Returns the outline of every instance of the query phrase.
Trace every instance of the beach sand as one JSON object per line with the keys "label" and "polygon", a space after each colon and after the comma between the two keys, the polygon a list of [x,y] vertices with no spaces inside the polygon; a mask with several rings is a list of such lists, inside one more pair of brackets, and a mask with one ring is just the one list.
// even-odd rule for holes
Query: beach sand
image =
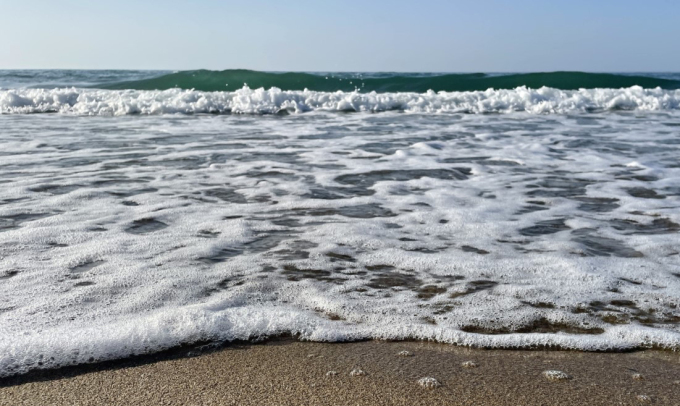
{"label": "beach sand", "polygon": [[[680,405],[680,354],[666,351],[646,351],[627,353],[591,353],[560,351],[523,351],[470,349],[441,344],[417,342],[368,342],[333,344],[297,342],[292,340],[257,344],[232,345],[193,356],[195,350],[32,374],[0,381],[0,405],[368,405]],[[543,372],[551,370],[565,372],[571,379],[549,379]]]}

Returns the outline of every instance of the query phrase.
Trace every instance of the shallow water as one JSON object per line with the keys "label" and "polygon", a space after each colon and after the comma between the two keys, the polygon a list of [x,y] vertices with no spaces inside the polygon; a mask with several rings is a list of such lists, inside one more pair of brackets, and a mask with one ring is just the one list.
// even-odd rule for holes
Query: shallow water
{"label": "shallow water", "polygon": [[443,114],[390,112],[349,114],[319,111],[281,116],[241,115],[181,115],[93,117],[68,114],[0,116],[0,374],[127,356],[196,341],[244,339],[290,333],[312,340],[350,340],[368,338],[414,338],[492,347],[559,346],[593,351],[654,346],[680,348],[680,112],[669,110],[567,114]]}

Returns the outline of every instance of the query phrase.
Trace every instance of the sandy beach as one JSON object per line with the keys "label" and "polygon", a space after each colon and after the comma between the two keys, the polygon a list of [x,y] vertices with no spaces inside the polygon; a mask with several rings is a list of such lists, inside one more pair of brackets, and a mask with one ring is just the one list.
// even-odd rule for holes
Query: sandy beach
{"label": "sandy beach", "polygon": [[[680,354],[662,351],[646,351],[627,353],[593,353],[554,351],[519,351],[467,349],[443,344],[415,342],[367,342],[336,344],[278,341],[264,344],[233,345],[199,354],[194,350],[137,359],[37,373],[0,381],[0,405],[350,405],[638,405],[643,404],[680,405]],[[547,377],[545,371],[560,371],[566,375],[553,374],[554,380]]]}

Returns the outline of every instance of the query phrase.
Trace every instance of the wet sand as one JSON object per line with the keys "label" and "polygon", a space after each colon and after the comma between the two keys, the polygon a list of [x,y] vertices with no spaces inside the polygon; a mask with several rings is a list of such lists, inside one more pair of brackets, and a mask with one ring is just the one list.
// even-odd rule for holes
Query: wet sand
{"label": "wet sand", "polygon": [[[39,373],[0,381],[0,405],[418,405],[680,405],[680,353],[649,351],[627,353],[592,353],[557,351],[474,350],[439,344],[415,342],[368,342],[332,344],[279,341],[257,345],[235,345],[194,356],[189,352],[160,355],[132,360]],[[563,376],[554,372],[552,381],[543,373],[550,370],[563,372],[572,379],[558,379]]]}

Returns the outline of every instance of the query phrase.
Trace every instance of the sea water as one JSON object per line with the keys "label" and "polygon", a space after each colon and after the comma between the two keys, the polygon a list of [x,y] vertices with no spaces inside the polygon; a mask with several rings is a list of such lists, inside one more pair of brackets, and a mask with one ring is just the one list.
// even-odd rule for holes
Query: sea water
{"label": "sea water", "polygon": [[[186,344],[209,341],[254,340],[289,334],[304,340],[416,339],[493,348],[564,348],[586,350],[618,350],[653,347],[680,349],[680,91],[673,77],[611,75],[629,88],[574,88],[561,77],[562,88],[525,86],[461,91],[412,91],[437,75],[317,74],[265,88],[237,82],[243,73],[8,71],[0,73],[0,276],[0,376],[154,352]],[[395,86],[399,92],[358,89],[329,91],[313,87],[326,77],[351,81],[374,79],[373,87]],[[512,87],[521,75],[449,76],[442,87],[471,86],[468,81],[502,78]],[[235,90],[213,90],[204,79],[177,87],[171,83],[191,74],[231,81]],[[629,80],[653,80],[654,87],[637,86]]]}

